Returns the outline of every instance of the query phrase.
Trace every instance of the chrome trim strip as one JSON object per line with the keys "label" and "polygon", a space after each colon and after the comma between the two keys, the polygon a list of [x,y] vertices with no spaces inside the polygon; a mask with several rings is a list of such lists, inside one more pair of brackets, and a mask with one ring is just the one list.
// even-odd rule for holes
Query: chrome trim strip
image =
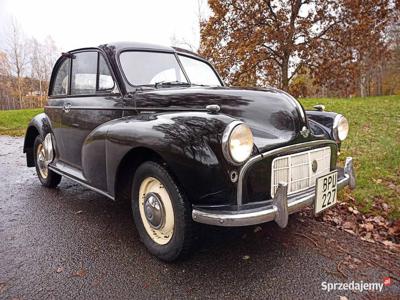
{"label": "chrome trim strip", "polygon": [[[112,110],[136,110],[135,108],[117,107],[108,107],[90,106],[70,106],[69,109],[72,110],[101,110],[105,111]],[[47,109],[64,109],[64,106],[54,106],[48,105],[44,107]]]}
{"label": "chrome trim strip", "polygon": [[257,162],[261,160],[270,156],[284,152],[289,151],[300,149],[312,146],[325,145],[333,144],[337,147],[336,142],[331,140],[318,140],[304,143],[291,145],[271,150],[260,154],[251,158],[244,164],[239,173],[238,183],[237,190],[237,205],[239,210],[242,204],[243,184],[245,175],[251,166]]}
{"label": "chrome trim strip", "polygon": [[[277,193],[271,204],[257,209],[252,209],[237,211],[215,211],[203,209],[193,209],[192,214],[193,221],[210,225],[214,225],[228,227],[254,225],[271,221],[276,221],[280,227],[286,227],[289,215],[313,204],[315,199],[315,188],[312,188],[305,192],[288,198],[287,195],[287,186],[281,183],[278,188]],[[351,179],[354,174],[353,166],[351,157],[347,157],[343,176],[337,183],[338,190],[348,185],[351,187]],[[353,177],[354,183],[355,185],[355,177]]]}
{"label": "chrome trim strip", "polygon": [[80,184],[85,187],[90,189],[111,199],[111,200],[115,200],[115,198],[107,193],[101,190],[79,180],[54,167],[53,166],[49,166],[49,169],[71,180]]}

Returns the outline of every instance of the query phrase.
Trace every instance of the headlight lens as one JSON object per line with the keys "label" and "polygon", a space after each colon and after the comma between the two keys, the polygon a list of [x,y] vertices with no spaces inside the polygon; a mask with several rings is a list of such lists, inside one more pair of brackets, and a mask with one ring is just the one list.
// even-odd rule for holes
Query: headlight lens
{"label": "headlight lens", "polygon": [[349,124],[347,120],[344,116],[340,115],[337,115],[335,119],[334,126],[334,131],[336,140],[341,141],[345,140],[347,138],[349,129]]}
{"label": "headlight lens", "polygon": [[252,152],[253,146],[253,136],[251,131],[248,126],[241,122],[240,121],[230,123],[225,130],[223,138],[223,148],[224,154],[227,160],[234,164],[240,164],[247,160],[250,156]]}

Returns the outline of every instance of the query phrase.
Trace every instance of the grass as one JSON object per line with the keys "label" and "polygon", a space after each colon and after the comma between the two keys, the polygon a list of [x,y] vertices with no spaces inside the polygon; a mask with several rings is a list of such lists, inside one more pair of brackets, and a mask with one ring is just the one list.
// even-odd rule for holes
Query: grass
{"label": "grass", "polygon": [[342,164],[346,156],[353,156],[355,165],[357,180],[357,188],[349,195],[354,198],[358,209],[364,213],[378,214],[382,213],[374,205],[381,200],[390,206],[389,219],[400,219],[400,96],[379,97],[358,98],[346,99],[304,99],[300,101],[307,109],[311,109],[314,104],[324,104],[327,111],[334,111],[343,114],[348,120],[350,124],[349,136],[342,144],[340,159]]}
{"label": "grass", "polygon": [[0,111],[0,135],[20,136],[24,135],[28,124],[31,119],[36,115],[44,111],[40,108],[38,109],[34,109],[12,110]]}
{"label": "grass", "polygon": [[[383,201],[391,206],[389,217],[393,219],[400,219],[400,96],[388,96],[386,97],[378,97],[343,99],[301,99],[302,103],[306,109],[311,109],[314,104],[324,104],[327,111],[334,111],[342,114],[349,120],[350,126],[349,136],[342,145],[340,158],[342,165],[346,156],[354,157],[357,179],[357,189],[351,192],[350,196],[354,199],[359,210],[365,213],[380,214],[379,210],[374,207],[375,202]],[[7,135],[23,135],[30,119],[35,115],[43,111],[41,109],[28,110],[0,111],[0,134]]]}

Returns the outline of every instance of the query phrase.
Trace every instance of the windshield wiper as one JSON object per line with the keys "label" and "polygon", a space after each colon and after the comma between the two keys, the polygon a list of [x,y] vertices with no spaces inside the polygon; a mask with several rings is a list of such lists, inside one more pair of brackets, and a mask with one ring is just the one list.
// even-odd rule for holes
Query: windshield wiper
{"label": "windshield wiper", "polygon": [[193,86],[197,86],[204,87],[210,86],[211,85],[201,84],[192,83],[191,85]]}
{"label": "windshield wiper", "polygon": [[190,86],[191,84],[187,82],[175,81],[159,81],[161,82],[156,82],[154,85],[156,88],[164,86]]}

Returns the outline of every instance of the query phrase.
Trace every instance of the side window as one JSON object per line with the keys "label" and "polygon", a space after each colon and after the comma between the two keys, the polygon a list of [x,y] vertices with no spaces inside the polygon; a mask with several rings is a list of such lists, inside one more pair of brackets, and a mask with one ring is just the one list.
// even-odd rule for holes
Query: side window
{"label": "side window", "polygon": [[108,91],[113,89],[114,87],[114,81],[111,75],[111,73],[105,60],[103,56],[99,52],[99,75],[98,90],[101,91]]}
{"label": "side window", "polygon": [[68,95],[69,81],[70,63],[70,59],[65,59],[62,63],[58,69],[54,82],[51,94],[52,95],[56,96],[57,95]]}
{"label": "side window", "polygon": [[91,94],[95,94],[96,90],[97,63],[97,52],[81,52],[73,55],[75,56],[72,61],[72,70],[71,95],[79,95],[83,94],[86,95]]}

